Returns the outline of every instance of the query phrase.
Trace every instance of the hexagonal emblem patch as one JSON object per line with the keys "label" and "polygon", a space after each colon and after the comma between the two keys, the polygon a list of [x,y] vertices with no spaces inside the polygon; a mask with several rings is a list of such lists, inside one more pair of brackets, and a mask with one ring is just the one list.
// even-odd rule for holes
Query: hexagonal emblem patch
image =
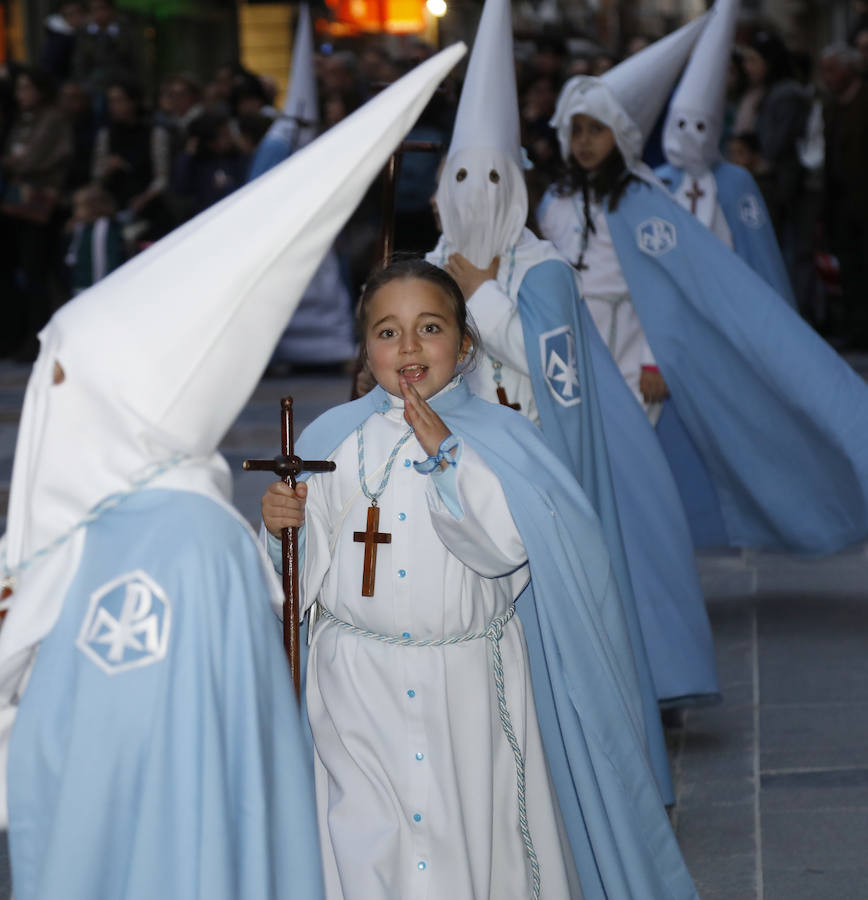
{"label": "hexagonal emblem patch", "polygon": [[739,215],[743,223],[748,227],[754,229],[758,229],[765,224],[766,218],[762,206],[758,197],[754,194],[744,194],[739,201]]}
{"label": "hexagonal emblem patch", "polygon": [[111,675],[157,662],[166,657],[171,625],[171,605],[163,589],[143,571],[136,570],[112,580],[93,593],[76,642],[77,647],[106,673]]}
{"label": "hexagonal emblem patch", "polygon": [[566,325],[540,335],[540,358],[546,383],[552,395],[557,402],[566,407],[574,406],[581,402],[581,389],[578,372],[578,365],[575,336],[571,327]]}
{"label": "hexagonal emblem patch", "polygon": [[677,232],[674,224],[659,217],[652,217],[639,225],[637,231],[637,242],[640,249],[647,254],[656,257],[666,254],[677,246]]}

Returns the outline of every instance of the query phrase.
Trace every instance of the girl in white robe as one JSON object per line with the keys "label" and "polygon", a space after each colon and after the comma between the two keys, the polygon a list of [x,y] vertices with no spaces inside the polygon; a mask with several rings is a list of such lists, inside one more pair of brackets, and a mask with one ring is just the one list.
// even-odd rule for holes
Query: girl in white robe
{"label": "girl in white robe", "polygon": [[574,112],[565,87],[557,114],[564,120],[559,126],[559,135],[568,171],[567,176],[546,193],[537,214],[541,233],[579,270],[582,281],[582,293],[592,317],[629,387],[645,410],[652,424],[656,425],[667,390],[631,299],[606,220],[606,210],[616,210],[621,194],[631,179],[639,177],[655,180],[649,169],[623,151],[631,132],[630,123],[621,123],[617,109],[598,108],[583,94],[574,101]]}
{"label": "girl in white robe", "polygon": [[[522,625],[512,614],[514,600],[529,579],[525,550],[496,475],[473,449],[452,435],[426,401],[456,388],[455,370],[472,345],[460,292],[448,274],[418,261],[409,261],[368,282],[361,313],[369,368],[389,397],[389,406],[371,417],[333,452],[336,472],[313,477],[293,490],[278,482],[263,497],[263,517],[270,535],[303,522],[302,606],[318,603],[325,619],[316,626],[307,668],[306,702],[314,740],[316,793],[327,897],[331,900],[422,900],[527,900],[537,867],[540,897],[558,900],[583,896],[540,741]],[[490,641],[482,636],[442,646],[397,646],[383,637],[425,642],[483,633],[498,616],[505,620],[500,645],[509,718],[522,752],[530,845],[520,826],[516,758],[506,736],[492,669]],[[390,543],[378,543],[372,597],[361,594],[364,547],[359,540],[373,496],[380,513],[378,530],[391,534]]]}

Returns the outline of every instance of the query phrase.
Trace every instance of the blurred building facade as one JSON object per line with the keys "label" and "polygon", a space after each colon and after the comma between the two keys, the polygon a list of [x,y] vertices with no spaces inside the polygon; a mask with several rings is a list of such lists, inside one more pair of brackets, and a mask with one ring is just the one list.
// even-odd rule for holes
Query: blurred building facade
{"label": "blurred building facade", "polygon": [[[295,0],[116,0],[117,8],[141,31],[150,89],[169,72],[184,70],[206,77],[222,62],[238,59],[253,70],[269,76],[282,88],[290,62]],[[513,0],[520,33],[586,37],[616,52],[622,51],[626,40],[635,34],[662,35],[703,11],[713,0]],[[431,42],[443,44],[459,38],[472,39],[483,0],[447,0],[447,14],[436,22],[427,11],[425,0],[311,0],[321,41],[336,41],[369,33],[416,34]],[[815,53],[831,41],[845,38],[862,0],[742,0],[742,15],[773,25],[793,48]],[[58,0],[0,0],[0,61],[11,59],[32,61],[38,59],[44,19],[58,7]]]}

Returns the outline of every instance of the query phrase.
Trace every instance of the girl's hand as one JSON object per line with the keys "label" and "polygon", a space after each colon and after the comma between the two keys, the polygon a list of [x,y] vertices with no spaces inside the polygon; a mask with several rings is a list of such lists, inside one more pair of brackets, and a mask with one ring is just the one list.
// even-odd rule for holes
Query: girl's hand
{"label": "girl's hand", "polygon": [[643,368],[640,375],[639,389],[647,404],[661,402],[669,396],[669,390],[661,373],[652,369],[647,369]]}
{"label": "girl's hand", "polygon": [[416,437],[426,453],[430,456],[436,455],[443,440],[451,434],[449,429],[438,415],[421,396],[415,386],[407,382],[402,376],[399,381],[403,398],[405,403],[404,417],[408,424],[413,427]]}
{"label": "girl's hand", "polygon": [[478,288],[487,280],[496,279],[499,266],[499,257],[494,257],[487,268],[481,269],[475,266],[460,253],[455,253],[450,256],[444,268],[458,284],[464,294],[465,300],[469,300]]}
{"label": "girl's hand", "polygon": [[261,501],[262,515],[267,531],[276,537],[280,537],[282,528],[299,527],[304,523],[304,512],[308,487],[304,482],[299,482],[294,490],[287,484],[281,481],[270,484]]}

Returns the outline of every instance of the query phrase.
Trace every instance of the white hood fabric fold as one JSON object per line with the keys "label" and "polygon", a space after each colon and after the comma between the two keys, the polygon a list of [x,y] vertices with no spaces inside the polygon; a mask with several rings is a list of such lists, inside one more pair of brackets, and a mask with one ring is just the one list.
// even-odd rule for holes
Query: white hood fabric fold
{"label": "white hood fabric fold", "polygon": [[576,76],[567,81],[561,92],[550,124],[556,129],[563,159],[569,159],[572,116],[579,114],[589,115],[611,128],[628,168],[637,168],[646,141],[664,107],[671,90],[708,18],[706,14],[695,19],[616,66],[599,77]]}
{"label": "white hood fabric fold", "polygon": [[720,159],[719,145],[722,134],[727,77],[738,17],[738,0],[717,0],[709,16],[709,22],[696,44],[686,68],[672,99],[664,128],[663,151],[669,163],[695,176],[707,170]]}
{"label": "white hood fabric fold", "polygon": [[[7,532],[0,543],[0,576],[16,575],[15,589],[0,636],[0,766],[21,681],[36,645],[53,626],[78,564],[84,529],[40,559],[33,556],[69,532],[111,494],[131,491],[140,477],[156,475],[153,485],[185,487],[228,501],[232,484],[225,462],[215,453],[219,442],[250,396],[317,266],[368,187],[429,100],[436,87],[467,49],[458,43],[420,65],[315,142],[178,229],[59,310],[40,334],[41,348],[26,391],[12,475]],[[64,369],[64,381],[53,385],[55,361]],[[6,774],[0,771],[0,819]]]}
{"label": "white hood fabric fold", "polygon": [[282,108],[282,117],[277,119],[269,129],[269,136],[282,138],[294,152],[315,138],[319,121],[318,95],[315,76],[313,30],[308,2],[300,3],[294,42],[287,95]]}
{"label": "white hood fabric fold", "polygon": [[502,255],[519,240],[527,218],[528,202],[522,163],[518,101],[514,61],[510,0],[485,0],[459,103],[452,139],[440,179],[436,199],[444,236],[448,244],[477,267],[486,268],[495,256]]}

